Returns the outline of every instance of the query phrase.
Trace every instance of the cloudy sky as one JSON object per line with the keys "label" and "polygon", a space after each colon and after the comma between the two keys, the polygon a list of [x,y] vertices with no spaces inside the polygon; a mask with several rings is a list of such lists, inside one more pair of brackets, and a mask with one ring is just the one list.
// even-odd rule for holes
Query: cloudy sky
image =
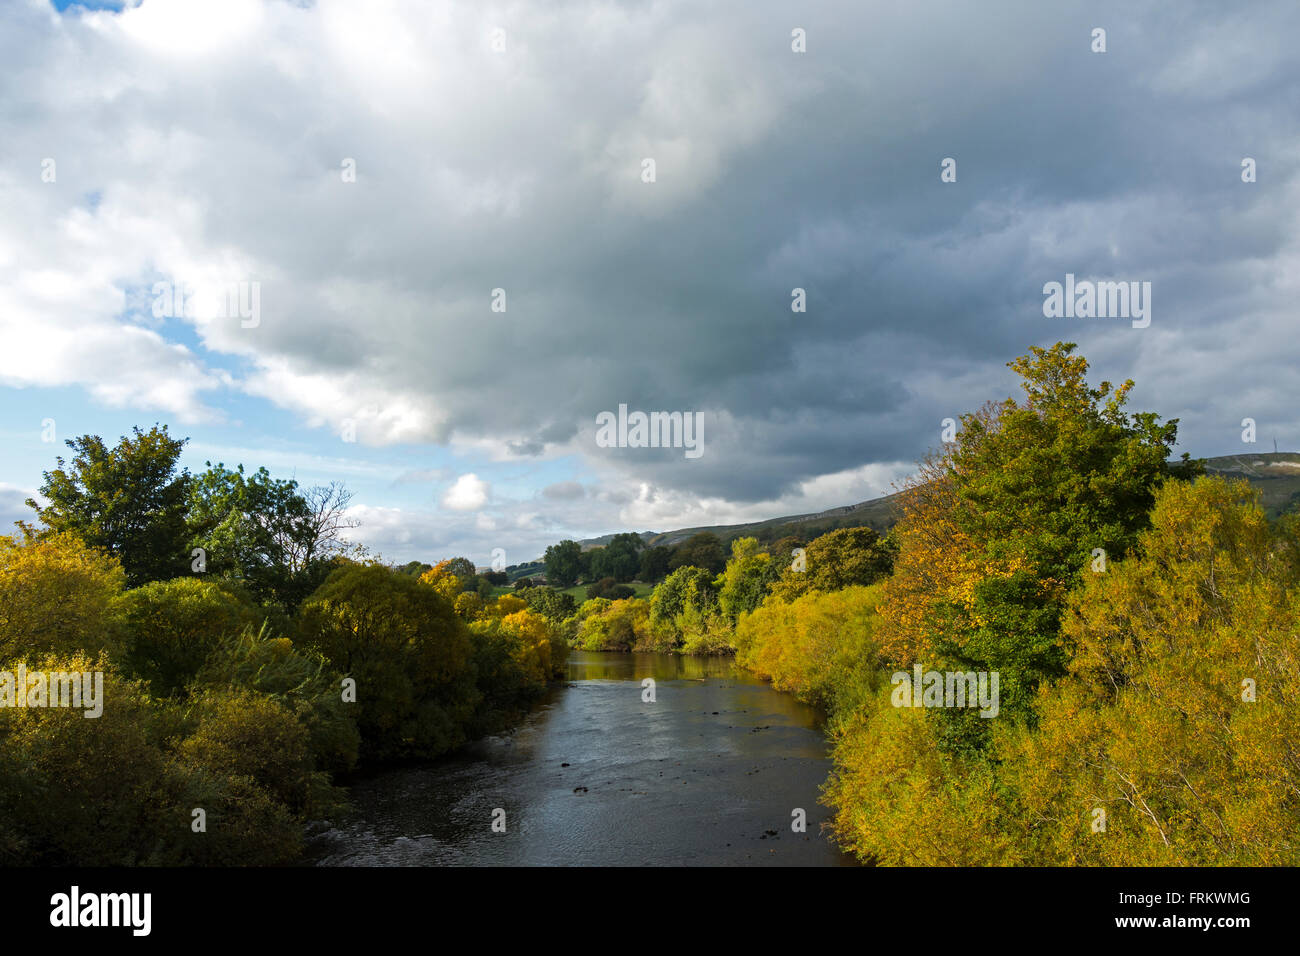
{"label": "cloudy sky", "polygon": [[[8,527],[68,437],[163,422],[190,440],[185,461],[258,464],[308,483],[343,479],[354,492],[358,539],[393,561],[463,554],[484,565],[498,546],[515,564],[562,537],[732,522],[819,510],[884,494],[940,436],[941,420],[1017,391],[1005,363],[1031,346],[1077,340],[1098,378],[1136,379],[1133,406],[1181,419],[1181,448],[1199,456],[1300,447],[1295,409],[1300,390],[1300,57],[1300,4],[1281,2],[962,2],[579,0],[510,3],[413,0],[148,0],[124,3],[5,0],[0,18],[0,519]],[[1126,318],[1045,318],[1043,285],[1066,277],[1152,283],[1151,326],[1136,330]],[[597,446],[596,415],[627,407],[700,413],[705,452]],[[212,297],[230,286],[245,295],[243,315]],[[167,303],[166,288],[189,289],[190,309]],[[1257,421],[1259,444],[1241,443],[1245,417]],[[805,289],[807,312],[792,312],[793,289]],[[956,160],[956,182],[940,180],[945,158]]]}

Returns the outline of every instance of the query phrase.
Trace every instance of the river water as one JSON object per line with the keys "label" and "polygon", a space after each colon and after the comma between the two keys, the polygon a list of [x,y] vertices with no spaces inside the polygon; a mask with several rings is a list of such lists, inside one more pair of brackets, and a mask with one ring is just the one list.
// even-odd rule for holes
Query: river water
{"label": "river water", "polygon": [[[817,712],[737,668],[730,660],[662,654],[622,654],[573,651],[568,662],[568,677],[512,733],[479,741],[454,755],[426,765],[383,771],[351,786],[355,816],[313,837],[308,858],[319,865],[404,866],[469,865],[853,865],[821,831],[830,813],[817,799],[831,765]],[[795,808],[806,812],[806,833],[792,832]],[[655,702],[643,702],[643,678],[654,678]],[[492,831],[493,812],[505,810],[505,833]]]}

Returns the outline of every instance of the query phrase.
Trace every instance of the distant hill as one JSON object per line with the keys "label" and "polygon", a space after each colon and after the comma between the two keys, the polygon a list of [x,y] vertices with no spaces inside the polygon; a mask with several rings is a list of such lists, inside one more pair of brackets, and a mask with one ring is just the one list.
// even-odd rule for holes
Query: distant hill
{"label": "distant hill", "polygon": [[1229,478],[1245,478],[1262,493],[1263,504],[1270,517],[1274,517],[1300,501],[1300,453],[1257,453],[1228,456],[1206,459],[1206,474],[1214,474]]}
{"label": "distant hill", "polygon": [[[897,521],[896,493],[881,497],[816,513],[778,517],[751,523],[694,527],[663,532],[641,532],[641,537],[650,546],[673,546],[698,533],[707,531],[717,535],[725,544],[738,537],[753,536],[766,543],[790,535],[809,538],[842,527],[869,526],[883,533]],[[1275,517],[1300,500],[1300,453],[1271,452],[1242,454],[1205,459],[1206,474],[1245,478],[1261,492],[1264,506],[1270,517]],[[579,542],[585,549],[602,546],[613,537],[613,533]]]}

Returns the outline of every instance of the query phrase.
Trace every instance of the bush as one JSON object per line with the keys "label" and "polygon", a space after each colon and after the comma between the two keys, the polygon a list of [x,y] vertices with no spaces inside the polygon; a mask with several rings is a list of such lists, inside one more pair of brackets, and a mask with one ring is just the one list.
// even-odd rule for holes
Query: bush
{"label": "bush", "polygon": [[182,763],[221,776],[250,778],[294,813],[306,809],[311,788],[312,761],[307,730],[284,705],[265,696],[245,690],[212,690],[196,700],[195,707],[200,716],[196,731],[181,743],[176,754]]}
{"label": "bush", "polygon": [[586,589],[587,599],[604,598],[614,601],[635,596],[635,590],[628,585],[619,583],[615,578],[606,576],[600,579]]}
{"label": "bush", "polygon": [[472,650],[469,633],[450,603],[433,588],[376,564],[338,569],[300,608],[295,645],[319,651],[333,667],[356,682],[357,724],[362,736],[362,755],[373,759],[437,756],[462,743],[479,698],[470,664]]}
{"label": "bush", "polygon": [[168,696],[182,692],[224,638],[261,623],[266,615],[227,583],[188,577],[164,582],[153,582],[127,592],[117,601],[116,610],[124,630],[125,652],[123,658],[123,673],[145,680],[155,695]]}
{"label": "bush", "polygon": [[151,704],[139,684],[122,679],[103,659],[79,654],[71,656],[52,655],[24,660],[29,671],[103,672],[103,712],[98,718],[86,718],[82,709],[58,707],[0,708],[0,863],[6,865],[117,866],[141,864],[156,845],[159,828],[158,796],[164,771],[164,755],[149,738]]}
{"label": "bush", "polygon": [[292,712],[307,730],[316,769],[337,773],[347,772],[355,766],[359,754],[360,736],[353,718],[352,705],[342,702],[341,676],[331,668],[323,656],[306,648],[295,648],[289,639],[273,636],[265,626],[255,633],[251,628],[224,639],[203,666],[191,687],[200,694],[221,688],[239,688],[256,692],[282,704]]}
{"label": "bush", "polygon": [[775,689],[793,692],[799,699],[844,710],[868,687],[879,686],[880,655],[873,640],[880,589],[857,586],[837,591],[809,593],[787,604],[771,597],[755,612],[742,615],[736,630],[737,662],[772,682]]}
{"label": "bush", "polygon": [[110,611],[112,603],[125,586],[125,576],[117,559],[89,548],[71,534],[63,533],[40,539],[21,540],[0,535],[0,664],[26,654],[72,654],[82,650],[93,654],[105,649],[116,650]]}
{"label": "bush", "polygon": [[[588,610],[579,627],[577,638],[578,646],[586,650],[602,651],[607,650],[624,651],[636,649],[649,638],[649,603],[642,599],[629,598],[616,601],[597,599],[584,604],[583,609]],[[605,600],[604,604],[587,609],[597,600]]]}

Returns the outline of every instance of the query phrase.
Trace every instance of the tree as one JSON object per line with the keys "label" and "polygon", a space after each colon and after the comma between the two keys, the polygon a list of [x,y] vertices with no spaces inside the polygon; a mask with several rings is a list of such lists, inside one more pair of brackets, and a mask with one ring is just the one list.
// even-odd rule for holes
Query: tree
{"label": "tree", "polygon": [[201,715],[198,727],[179,747],[179,756],[187,764],[219,775],[248,777],[255,780],[292,811],[299,812],[307,807],[311,787],[312,761],[307,730],[285,705],[269,697],[246,690],[223,690],[205,692],[194,702]]}
{"label": "tree", "polygon": [[587,650],[631,650],[643,642],[649,635],[648,623],[649,607],[646,601],[633,598],[611,601],[603,598],[604,604],[593,606],[580,625],[578,633],[578,645]]}
{"label": "tree", "polygon": [[470,664],[471,646],[466,624],[457,617],[451,603],[434,588],[378,565],[356,565],[336,570],[299,610],[295,644],[318,650],[336,670],[356,682],[357,725],[361,732],[364,757],[436,756],[464,742],[467,726],[479,701]]}
{"label": "tree", "polygon": [[585,592],[588,599],[605,598],[612,600],[619,600],[634,596],[635,590],[626,585],[618,583],[613,577],[604,577],[588,587]]}
{"label": "tree", "polygon": [[887,576],[893,568],[894,548],[868,526],[833,530],[814,539],[806,548],[802,565],[782,559],[779,582],[773,585],[772,591],[779,599],[788,601],[811,591],[832,591],[851,586],[868,586]]}
{"label": "tree", "polygon": [[732,543],[732,557],[715,583],[719,589],[718,600],[720,611],[733,625],[743,613],[752,611],[759,606],[767,595],[769,587],[775,578],[774,563],[770,555],[760,549],[757,539],[749,537],[735,539]]}
{"label": "tree", "polygon": [[277,538],[291,572],[297,574],[334,555],[345,552],[348,548],[345,538],[346,531],[356,528],[359,522],[347,515],[353,494],[340,482],[331,482],[325,485],[314,486],[303,493],[305,513],[288,527],[277,530]]}
{"label": "tree", "polygon": [[591,575],[597,578],[612,577],[616,582],[623,583],[634,580],[640,568],[640,552],[644,545],[639,535],[632,533],[622,533],[615,535],[607,545],[593,551],[591,558]]}
{"label": "tree", "polygon": [[52,652],[62,654],[116,648],[117,641],[112,622],[112,602],[123,590],[125,578],[117,558],[88,547],[68,531],[22,541],[0,535],[0,665],[23,654]]}
{"label": "tree", "polygon": [[719,629],[715,627],[718,608],[718,594],[713,574],[702,568],[687,566],[670,573],[655,589],[649,603],[649,623],[660,643],[670,649],[691,644],[695,650],[705,653],[713,653],[722,650],[722,644],[714,639]]}
{"label": "tree", "polygon": [[544,557],[546,578],[549,584],[562,588],[574,586],[582,573],[581,561],[582,548],[576,541],[565,539],[547,548]]}
{"label": "tree", "polygon": [[[293,607],[304,594],[302,579],[308,574],[311,561],[320,559],[332,546],[326,541],[309,542],[319,533],[311,505],[294,480],[274,480],[264,467],[246,478],[242,464],[233,470],[206,461],[206,469],[192,481],[188,519],[192,548],[203,548],[206,573],[239,581],[260,599]],[[311,550],[314,557],[304,560],[302,551]],[[331,537],[337,528],[331,526],[324,534]]]}
{"label": "tree", "polygon": [[43,507],[32,498],[25,501],[45,528],[35,531],[20,521],[24,531],[35,534],[71,532],[88,545],[118,557],[131,587],[188,573],[190,566],[186,513],[191,479],[187,470],[177,471],[178,460],[187,439],[172,439],[165,426],[155,426],[146,432],[137,427],[110,450],[98,436],[86,435],[65,442],[76,454],[70,464],[58,456],[55,470],[46,472],[39,492],[49,503]]}
{"label": "tree", "polygon": [[[1300,770],[1294,743],[1300,736],[1300,638],[1294,624],[1300,616],[1300,580],[1290,554],[1296,539],[1268,525],[1258,494],[1245,482],[1202,477],[1193,485],[1171,481],[1158,492],[1149,530],[1142,533],[1133,555],[1091,576],[1072,594],[1062,628],[1067,644],[1075,648],[1069,676],[1045,702],[1037,729],[1012,734],[999,749],[1005,786],[1016,795],[1024,819],[1017,834],[1045,861],[1070,860],[1089,865],[1295,865],[1299,862]],[[1089,825],[1099,805],[1109,817],[1105,839],[1098,840]]]}
{"label": "tree", "polygon": [[554,623],[560,622],[572,616],[577,610],[576,602],[570,594],[548,587],[535,587],[518,590],[514,596],[523,598],[532,609]]}
{"label": "tree", "polygon": [[687,539],[674,549],[669,565],[670,570],[674,571],[684,567],[694,567],[701,568],[714,574],[721,572],[725,566],[727,557],[726,552],[719,538],[711,532],[700,532]]}
{"label": "tree", "polygon": [[[1126,414],[1123,408],[1132,384],[1087,386],[1087,361],[1073,354],[1074,344],[1058,343],[1050,349],[1036,348],[1008,365],[1020,374],[1027,397],[1023,404],[1011,399],[964,416],[955,444],[923,465],[922,473],[900,497],[903,517],[896,529],[901,548],[896,573],[889,580],[882,609],[884,649],[902,667],[922,659],[958,670],[999,671],[1003,710],[1030,717],[1037,686],[1062,675],[1069,656],[1059,639],[1059,622],[1067,591],[1092,565],[1096,553],[1118,558],[1136,543],[1160,484],[1169,477],[1194,472],[1192,462],[1171,469],[1166,460],[1176,439],[1177,421],[1161,424],[1154,413]],[[983,733],[989,722],[971,722],[962,714],[968,731]],[[965,733],[951,739],[975,745]]]}
{"label": "tree", "polygon": [[639,580],[648,583],[655,583],[663,579],[668,572],[672,553],[669,548],[663,546],[647,547],[641,554],[640,567],[638,575]]}
{"label": "tree", "polygon": [[340,691],[342,676],[332,669],[322,655],[303,647],[295,647],[290,639],[276,635],[264,624],[258,630],[249,627],[223,638],[209,655],[191,685],[191,692],[201,694],[224,688],[248,690],[278,701],[290,709],[308,731],[311,751],[317,770],[342,773],[352,770],[358,759],[360,737],[351,713],[352,705],[343,701]]}
{"label": "tree", "polygon": [[798,698],[839,711],[848,710],[863,697],[874,692],[883,681],[874,633],[878,619],[875,612],[879,597],[879,587],[853,586],[835,591],[812,591],[789,602],[767,601],[751,613],[742,615],[736,630],[737,662],[762,677],[771,680],[775,689],[793,692]]}
{"label": "tree", "polygon": [[225,582],[188,577],[164,582],[152,582],[127,592],[118,600],[116,611],[124,625],[126,650],[123,656],[123,669],[127,675],[145,680],[155,696],[165,697],[181,693],[224,638],[236,635],[249,626],[258,627],[266,617],[259,609]]}
{"label": "tree", "polygon": [[419,577],[419,582],[433,588],[447,601],[454,604],[457,596],[464,592],[477,590],[477,579],[472,562],[465,558],[459,557],[442,561]]}
{"label": "tree", "polygon": [[159,835],[157,797],[164,772],[164,757],[149,736],[151,704],[137,684],[123,680],[102,658],[73,655],[34,656],[25,662],[32,671],[103,673],[102,695],[106,704],[96,719],[84,719],[83,710],[63,707],[0,708],[0,847],[0,863],[7,865],[61,865],[120,866],[126,863],[142,863]]}

